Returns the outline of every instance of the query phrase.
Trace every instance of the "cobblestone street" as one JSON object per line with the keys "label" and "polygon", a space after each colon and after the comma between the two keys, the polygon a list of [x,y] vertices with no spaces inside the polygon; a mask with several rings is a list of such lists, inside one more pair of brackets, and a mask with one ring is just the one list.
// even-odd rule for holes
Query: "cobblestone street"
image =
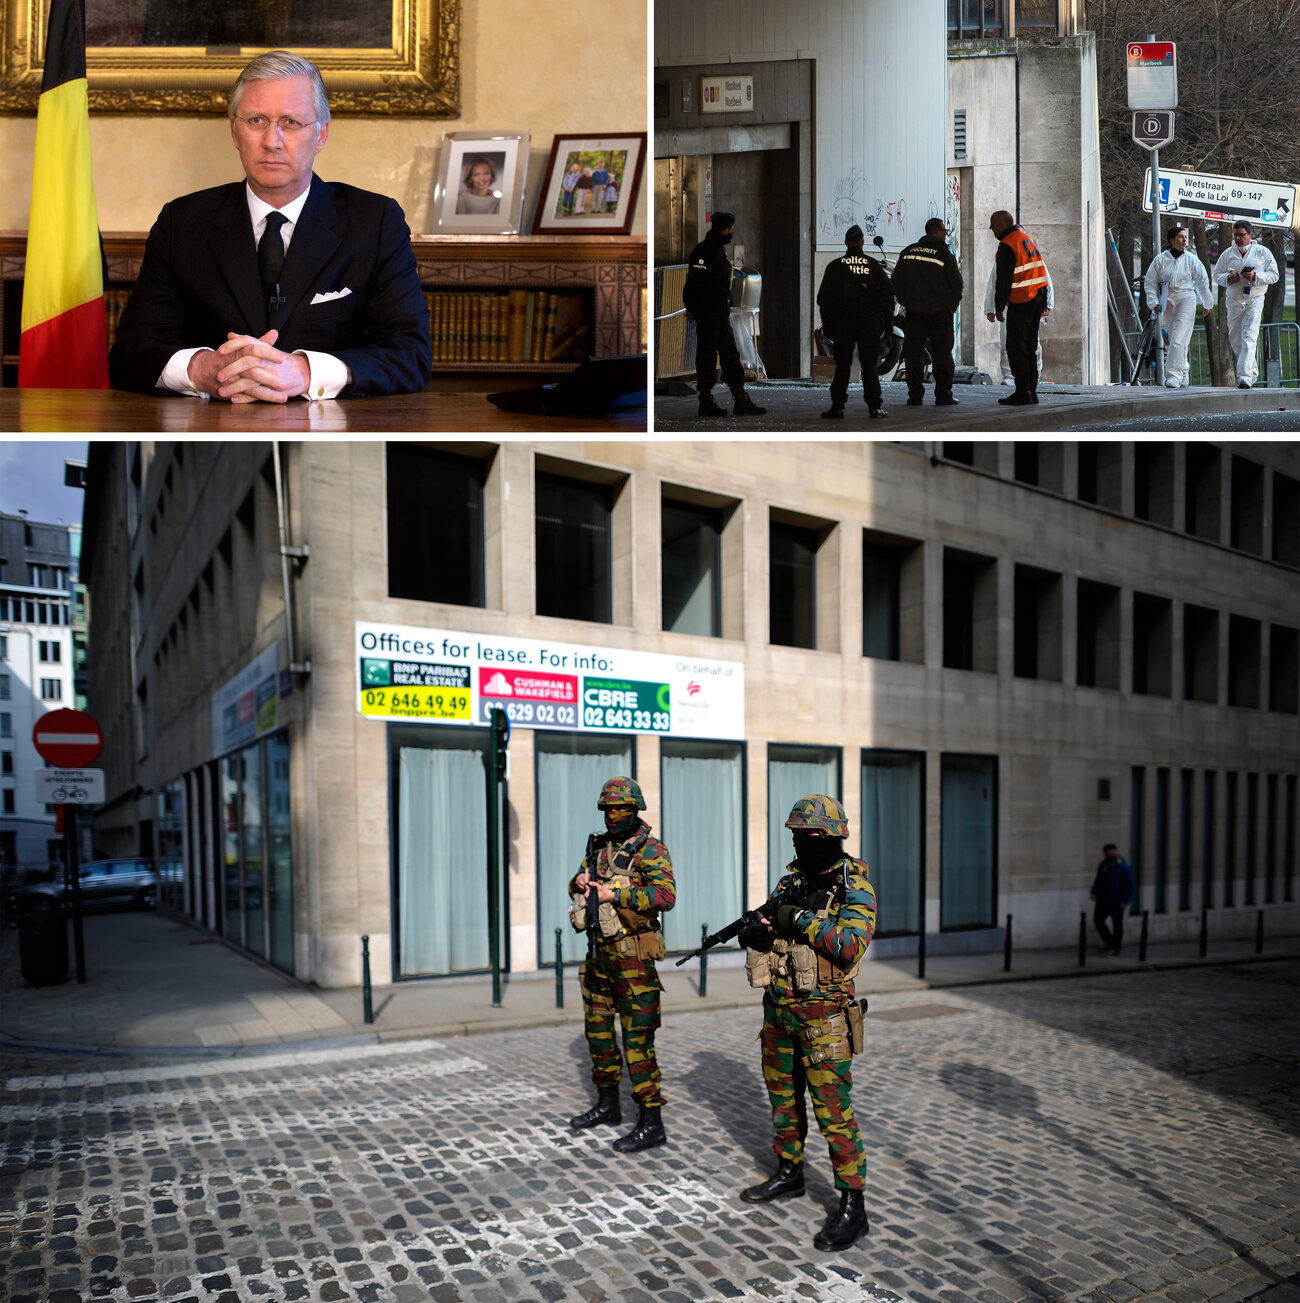
{"label": "cobblestone street", "polygon": [[839,1260],[810,1247],[833,1196],[825,1147],[814,1126],[808,1149],[809,1196],[759,1208],[741,1203],[737,1191],[773,1167],[754,1017],[733,1011],[671,1015],[659,1033],[669,1145],[620,1162],[609,1144],[636,1114],[624,1085],[624,1127],[573,1133],[566,1120],[592,1100],[585,1043],[574,1027],[231,1057],[9,1057],[0,1105],[0,1297],[16,1303],[78,1303],[82,1300],[298,1300],[657,1303],[720,1299],[813,1300],[1093,1300],[1294,1298],[1300,1243],[1300,964],[1289,961],[873,996],[866,1057],[856,1060],[854,1097],[868,1152],[870,1234]]}

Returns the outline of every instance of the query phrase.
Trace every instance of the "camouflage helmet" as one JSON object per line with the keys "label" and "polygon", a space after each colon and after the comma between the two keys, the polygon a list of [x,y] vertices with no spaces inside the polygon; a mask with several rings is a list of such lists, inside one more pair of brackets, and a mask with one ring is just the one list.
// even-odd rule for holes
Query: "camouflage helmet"
{"label": "camouflage helmet", "polygon": [[640,810],[646,809],[646,804],[638,783],[632,778],[620,776],[607,780],[602,789],[597,802],[599,808],[606,808],[631,805]]}
{"label": "camouflage helmet", "polygon": [[832,837],[846,837],[848,833],[848,822],[843,806],[831,796],[818,794],[800,798],[795,802],[785,823],[785,827],[798,831],[820,832]]}

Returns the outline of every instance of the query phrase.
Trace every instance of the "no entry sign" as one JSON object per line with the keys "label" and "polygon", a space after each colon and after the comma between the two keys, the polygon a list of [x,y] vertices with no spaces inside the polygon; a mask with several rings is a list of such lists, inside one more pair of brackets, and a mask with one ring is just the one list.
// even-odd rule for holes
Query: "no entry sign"
{"label": "no entry sign", "polygon": [[64,709],[47,713],[37,720],[33,729],[33,742],[38,754],[50,764],[61,769],[78,769],[90,765],[97,757],[102,749],[103,737],[100,727],[89,715],[79,711]]}

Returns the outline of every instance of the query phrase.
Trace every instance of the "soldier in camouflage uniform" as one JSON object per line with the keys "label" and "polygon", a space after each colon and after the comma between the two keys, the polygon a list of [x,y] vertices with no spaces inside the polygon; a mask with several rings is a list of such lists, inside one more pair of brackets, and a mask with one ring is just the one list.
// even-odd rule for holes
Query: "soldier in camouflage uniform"
{"label": "soldier in camouflage uniform", "polygon": [[843,806],[829,796],[815,795],[796,800],[785,825],[792,830],[796,856],[762,910],[764,921],[747,927],[739,936],[749,951],[747,963],[751,985],[765,987],[761,1038],[763,1074],[772,1105],[778,1170],[771,1178],[741,1192],[746,1202],[763,1202],[804,1193],[803,1154],[807,1125],[804,1094],[811,1092],[816,1120],[828,1146],[840,1203],[813,1241],[818,1250],[846,1250],[869,1227],[862,1200],[867,1162],[851,1101],[851,1056],[862,1050],[862,1010],[855,998],[853,979],[874,932],[877,906],[866,864],[843,852],[848,826]]}
{"label": "soldier in camouflage uniform", "polygon": [[661,1113],[660,1073],[655,1056],[654,1035],[660,1023],[661,984],[654,962],[665,955],[660,914],[675,905],[675,885],[668,851],[637,813],[647,807],[638,784],[632,778],[618,777],[606,781],[598,800],[607,831],[590,839],[580,870],[568,886],[573,902],[570,919],[577,930],[587,929],[586,892],[593,881],[600,901],[597,934],[579,974],[583,998],[585,1032],[593,1064],[592,1078],[598,1092],[597,1104],[569,1122],[575,1129],[620,1122],[619,1085],[622,1064],[614,1035],[615,1014],[621,1023],[623,1052],[639,1111],[637,1124],[630,1133],[613,1142],[615,1150],[630,1153],[666,1143]]}

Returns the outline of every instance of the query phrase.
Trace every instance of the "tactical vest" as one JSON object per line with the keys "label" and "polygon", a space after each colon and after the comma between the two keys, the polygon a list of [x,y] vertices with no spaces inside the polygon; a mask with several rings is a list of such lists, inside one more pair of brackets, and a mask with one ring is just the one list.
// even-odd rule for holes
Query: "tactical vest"
{"label": "tactical vest", "polygon": [[1012,303],[1028,303],[1047,285],[1047,271],[1036,242],[1024,230],[1014,229],[1002,238],[1002,242],[1012,249],[1016,259],[1008,301]]}
{"label": "tactical vest", "polygon": [[[597,920],[599,940],[613,943],[617,953],[639,954],[642,959],[665,957],[659,910],[653,910],[646,914],[605,901],[599,904]],[[587,865],[588,873],[603,885],[616,889],[640,886],[640,875],[632,868],[650,836],[650,829],[642,824],[631,837],[612,849],[606,835],[598,847],[595,866]],[[570,918],[576,931],[586,931],[585,897],[580,894],[573,897]]]}
{"label": "tactical vest", "polygon": [[[778,978],[784,979],[796,994],[806,994],[818,988],[829,994],[841,994],[848,998],[847,986],[857,974],[865,951],[865,947],[849,966],[839,963],[801,939],[777,938],[770,951],[764,952],[751,949],[747,951],[746,970],[750,985],[757,988],[765,988]],[[842,869],[838,879],[823,907],[812,912],[817,919],[824,920],[843,903],[845,890]],[[834,868],[838,868],[846,861],[840,860]]]}

